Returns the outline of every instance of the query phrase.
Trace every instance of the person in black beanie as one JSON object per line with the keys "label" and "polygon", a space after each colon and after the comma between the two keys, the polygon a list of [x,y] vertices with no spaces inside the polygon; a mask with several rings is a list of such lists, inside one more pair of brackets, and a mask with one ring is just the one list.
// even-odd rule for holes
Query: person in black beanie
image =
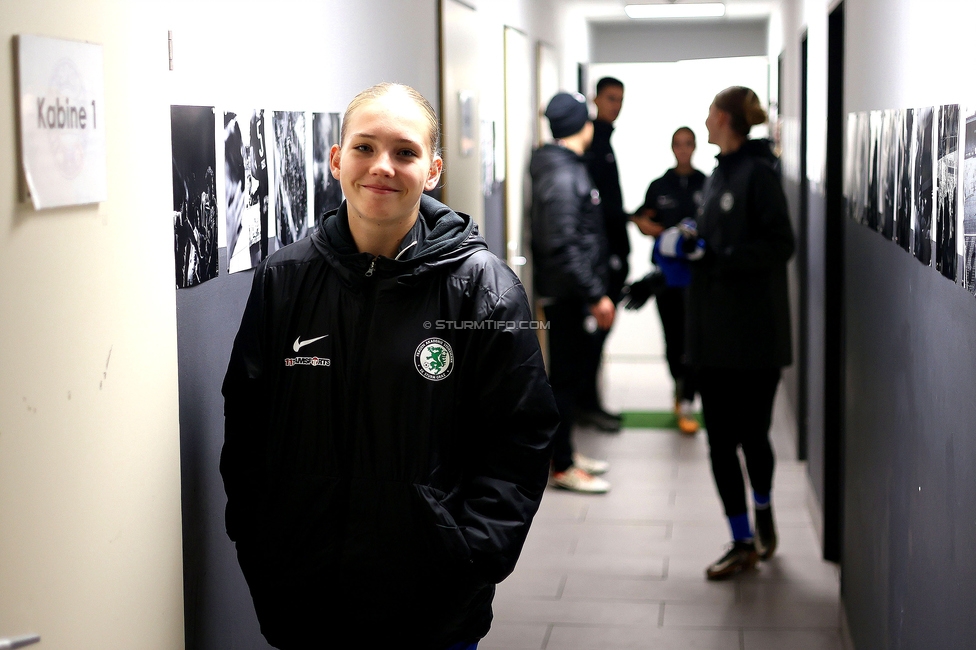
{"label": "person in black beanie", "polygon": [[555,141],[534,150],[530,164],[532,183],[531,225],[535,291],[543,306],[548,325],[549,377],[560,416],[560,423],[553,441],[553,485],[583,493],[601,493],[609,490],[609,483],[596,476],[608,470],[608,463],[574,453],[571,437],[576,411],[584,390],[591,356],[584,353],[591,340],[590,330],[609,330],[615,314],[615,305],[608,295],[608,256],[599,195],[590,178],[582,157],[593,138],[593,124],[589,121],[585,98],[562,92],[555,95],[549,103],[546,112]]}
{"label": "person in black beanie", "polygon": [[[604,77],[598,81],[594,100],[597,110],[596,118],[593,122],[594,132],[592,145],[586,155],[586,162],[591,177],[601,196],[604,228],[608,244],[608,294],[615,304],[622,298],[621,291],[626,282],[629,270],[628,257],[630,250],[627,227],[630,217],[624,210],[617,163],[610,141],[614,129],[613,122],[617,119],[623,103],[624,85],[620,80],[612,77]],[[593,333],[588,352],[593,356],[589,368],[579,415],[580,421],[604,431],[612,432],[619,431],[621,420],[619,415],[607,412],[601,402],[597,382],[603,349],[609,330],[600,330]]]}

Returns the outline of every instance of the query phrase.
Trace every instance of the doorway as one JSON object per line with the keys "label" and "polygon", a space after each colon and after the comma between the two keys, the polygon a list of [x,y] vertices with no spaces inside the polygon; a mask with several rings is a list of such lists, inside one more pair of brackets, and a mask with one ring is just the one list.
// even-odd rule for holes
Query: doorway
{"label": "doorway", "polygon": [[845,222],[843,212],[844,68],[845,14],[843,1],[830,12],[828,20],[827,133],[825,190],[826,200],[825,243],[825,299],[824,418],[824,504],[823,553],[826,560],[841,562],[843,529],[843,479],[845,350],[843,332],[844,312],[843,291],[844,287],[843,248]]}

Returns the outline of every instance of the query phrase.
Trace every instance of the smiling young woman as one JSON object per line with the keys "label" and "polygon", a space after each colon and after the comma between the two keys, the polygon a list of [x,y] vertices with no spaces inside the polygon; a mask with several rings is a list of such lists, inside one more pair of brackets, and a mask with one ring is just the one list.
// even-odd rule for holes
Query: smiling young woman
{"label": "smiling young woman", "polygon": [[228,498],[226,520],[265,638],[278,648],[422,647],[437,650],[472,650],[489,629],[494,585],[512,572],[547,483],[551,438],[559,418],[533,328],[526,294],[516,275],[489,251],[472,220],[423,194],[437,185],[442,170],[436,117],[428,102],[411,87],[383,83],[363,92],[350,104],[329,163],[346,196],[338,209],[325,215],[311,236],[277,251],[258,267],[224,384],[226,424],[221,470]]}
{"label": "smiling young woman", "polygon": [[340,183],[347,202],[350,229],[362,251],[394,257],[396,247],[412,226],[418,214],[421,194],[436,188],[444,164],[436,148],[437,125],[433,110],[423,97],[405,86],[384,83],[368,96],[357,98],[347,109],[342,126],[340,144],[333,145],[330,156],[331,173]]}

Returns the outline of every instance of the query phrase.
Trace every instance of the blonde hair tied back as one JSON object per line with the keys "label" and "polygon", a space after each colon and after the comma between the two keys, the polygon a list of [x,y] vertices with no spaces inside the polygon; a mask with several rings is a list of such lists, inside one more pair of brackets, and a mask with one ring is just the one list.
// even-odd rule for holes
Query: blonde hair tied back
{"label": "blonde hair tied back", "polygon": [[747,137],[752,126],[764,123],[768,120],[767,113],[763,108],[756,93],[747,87],[737,86],[732,86],[717,94],[714,101],[716,107],[729,114],[731,118],[731,127],[736,133]]}
{"label": "blonde hair tied back", "polygon": [[416,104],[421,109],[428,126],[428,140],[431,156],[436,157],[440,155],[440,129],[436,114],[432,106],[424,96],[412,87],[401,83],[382,82],[362,91],[354,97],[347,107],[343,117],[340,129],[340,147],[345,141],[347,123],[356,110],[368,102],[379,98],[393,92],[402,92]]}

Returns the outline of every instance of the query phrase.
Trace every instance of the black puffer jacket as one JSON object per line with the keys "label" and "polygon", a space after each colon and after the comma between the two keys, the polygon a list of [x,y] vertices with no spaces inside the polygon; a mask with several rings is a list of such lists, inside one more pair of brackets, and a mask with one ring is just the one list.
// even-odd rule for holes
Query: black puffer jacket
{"label": "black puffer jacket", "polygon": [[602,219],[599,193],[594,186],[582,158],[569,149],[553,144],[546,144],[533,152],[530,167],[532,186],[531,226],[535,289],[538,296],[561,299],[576,299],[586,303],[595,303],[607,293],[608,262],[608,247]]}
{"label": "black puffer jacket", "polygon": [[420,243],[399,261],[357,253],[349,236],[345,204],[310,236],[277,252],[259,266],[224,383],[226,434],[220,465],[228,498],[225,522],[249,586],[264,636],[275,646],[303,648],[397,647],[438,648],[482,637],[489,629],[494,585],[512,572],[547,482],[550,439],[558,420],[524,290],[513,272],[489,252],[470,219],[425,196],[421,203]]}
{"label": "black puffer jacket", "polygon": [[731,368],[784,367],[792,362],[787,275],[787,263],[795,250],[794,236],[780,179],[775,169],[776,160],[765,140],[747,140],[737,152],[718,156],[718,165],[705,185],[703,202],[698,221],[699,233],[706,243],[706,255],[692,266],[692,281],[689,289],[687,354],[691,363],[700,366]]}

